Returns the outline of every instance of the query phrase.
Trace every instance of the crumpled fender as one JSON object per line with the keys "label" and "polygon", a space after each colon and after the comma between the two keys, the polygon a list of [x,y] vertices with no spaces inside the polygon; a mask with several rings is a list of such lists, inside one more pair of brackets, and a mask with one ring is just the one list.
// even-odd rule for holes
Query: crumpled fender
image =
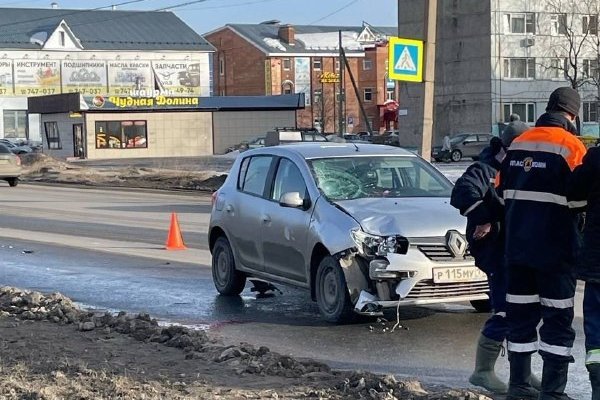
{"label": "crumpled fender", "polygon": [[[369,283],[365,272],[368,273],[368,266],[361,266],[361,261],[356,257],[357,253],[350,250],[346,250],[342,252],[335,254],[334,257],[339,262],[345,277],[347,286],[352,303],[355,304],[360,296],[361,291],[369,289]],[[366,267],[366,272],[364,269]]]}

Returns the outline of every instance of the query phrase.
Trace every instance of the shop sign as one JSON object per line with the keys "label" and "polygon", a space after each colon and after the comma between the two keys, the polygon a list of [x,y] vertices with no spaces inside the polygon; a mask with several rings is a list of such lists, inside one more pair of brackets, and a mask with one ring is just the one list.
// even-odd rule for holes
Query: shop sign
{"label": "shop sign", "polygon": [[340,76],[338,73],[330,72],[323,72],[320,76],[319,81],[322,83],[339,83],[340,81]]}
{"label": "shop sign", "polygon": [[176,95],[201,95],[201,81],[200,83],[201,72],[200,63],[196,62],[154,61],[152,65],[157,84],[161,91],[170,93]]}
{"label": "shop sign", "polygon": [[62,93],[80,93],[84,95],[96,95],[106,93],[107,87],[107,65],[105,61],[85,60],[70,60],[68,61],[63,61],[61,73],[62,77]]}
{"label": "shop sign", "polygon": [[61,90],[60,64],[59,61],[36,61],[22,60],[14,62],[14,66],[15,94],[20,95],[32,96],[41,95],[59,94]]}
{"label": "shop sign", "polygon": [[0,95],[10,95],[14,94],[13,85],[13,64],[11,60],[0,60]]}
{"label": "shop sign", "polygon": [[128,95],[135,91],[154,91],[154,86],[151,63],[148,61],[112,61],[108,63],[108,78],[109,94],[114,95]]}
{"label": "shop sign", "polygon": [[90,100],[86,99],[89,104],[91,109],[98,109],[102,108],[109,109],[150,109],[173,108],[191,108],[198,107],[200,103],[200,99],[197,97],[182,97],[166,96],[148,97],[114,96],[110,96],[106,98],[102,96],[96,96]]}

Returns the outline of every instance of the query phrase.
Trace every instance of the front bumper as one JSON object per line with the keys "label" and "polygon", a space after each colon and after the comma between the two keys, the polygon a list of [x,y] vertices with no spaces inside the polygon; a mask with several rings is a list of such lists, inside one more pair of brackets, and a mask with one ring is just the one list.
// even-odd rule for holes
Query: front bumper
{"label": "front bumper", "polygon": [[454,257],[448,248],[443,242],[443,238],[438,239],[433,238],[429,240],[416,243],[412,242],[406,254],[389,254],[385,257],[371,261],[369,265],[369,276],[373,289],[370,296],[366,296],[357,302],[356,311],[362,312],[366,309],[368,313],[375,309],[388,308],[394,308],[400,306],[421,305],[452,302],[462,302],[488,299],[489,286],[486,278],[483,273],[472,279],[466,280],[449,281],[441,283],[434,282],[434,268],[464,268],[471,269],[475,267],[473,259],[468,255],[461,258]]}

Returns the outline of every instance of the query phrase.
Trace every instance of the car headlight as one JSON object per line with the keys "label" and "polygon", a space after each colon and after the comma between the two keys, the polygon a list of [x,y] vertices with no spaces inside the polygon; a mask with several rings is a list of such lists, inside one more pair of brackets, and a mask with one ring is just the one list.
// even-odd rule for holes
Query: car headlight
{"label": "car headlight", "polygon": [[396,253],[405,254],[408,249],[408,240],[405,238],[397,236],[388,236],[386,237],[369,234],[359,229],[357,229],[352,231],[352,237],[357,246],[358,250],[361,255],[369,257],[380,256],[384,256],[389,253]]}

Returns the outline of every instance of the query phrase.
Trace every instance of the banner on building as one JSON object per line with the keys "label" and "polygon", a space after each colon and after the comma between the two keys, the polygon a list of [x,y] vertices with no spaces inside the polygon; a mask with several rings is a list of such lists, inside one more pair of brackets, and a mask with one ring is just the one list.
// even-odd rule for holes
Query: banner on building
{"label": "banner on building", "polygon": [[295,93],[304,93],[305,103],[306,107],[310,105],[311,95],[311,83],[310,62],[310,58],[306,57],[295,57]]}
{"label": "banner on building", "polygon": [[108,63],[108,87],[109,94],[122,95],[142,95],[145,93],[154,93],[154,85],[151,65],[150,61],[112,61]]}
{"label": "banner on building", "polygon": [[155,97],[112,96],[106,96],[98,95],[93,97],[84,97],[88,109],[92,110],[97,109],[110,109],[114,110],[118,109],[131,110],[146,110],[167,109],[198,108],[200,104],[200,97],[168,96],[159,95]]}
{"label": "banner on building", "polygon": [[0,95],[10,95],[14,94],[13,85],[13,62],[10,60],[0,60]]}
{"label": "banner on building", "polygon": [[201,78],[200,63],[196,62],[159,61],[158,61],[153,61],[152,66],[158,90],[165,93],[169,93],[175,95],[194,95],[199,96],[201,93]]}
{"label": "banner on building", "polygon": [[85,60],[74,60],[72,61],[63,61],[61,70],[62,82],[62,93],[71,93],[78,92],[84,95],[94,95],[107,93],[107,66],[105,61]]}
{"label": "banner on building", "polygon": [[61,92],[60,69],[60,61],[41,60],[37,61],[20,60],[14,62],[14,78],[15,94],[28,96],[58,94]]}

